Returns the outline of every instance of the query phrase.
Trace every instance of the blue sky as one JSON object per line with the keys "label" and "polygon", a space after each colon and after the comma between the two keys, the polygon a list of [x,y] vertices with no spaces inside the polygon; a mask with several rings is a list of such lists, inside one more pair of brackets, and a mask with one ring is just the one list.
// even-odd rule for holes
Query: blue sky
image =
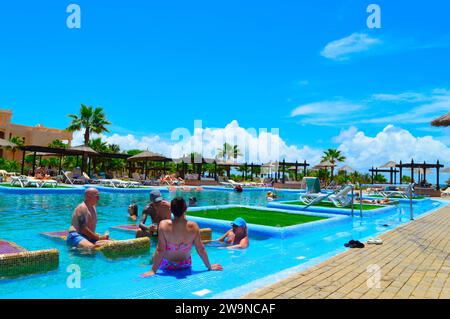
{"label": "blue sky", "polygon": [[[131,134],[137,139],[157,135],[164,140],[176,126],[192,128],[194,119],[201,119],[205,127],[224,128],[235,119],[242,128],[279,128],[281,138],[289,147],[318,149],[340,146],[345,143],[343,136],[359,132],[374,139],[390,124],[398,130],[405,130],[418,139],[428,136],[436,143],[435,151],[449,154],[450,130],[430,128],[429,120],[450,111],[450,35],[450,2],[433,0],[422,3],[404,0],[392,1],[236,1],[109,1],[26,1],[3,2],[0,7],[0,107],[14,110],[14,122],[32,125],[39,123],[52,127],[66,127],[69,122],[66,114],[78,112],[80,103],[103,107],[113,125],[110,130],[119,135]],[[81,30],[69,29],[66,25],[66,8],[71,2],[81,6]],[[366,8],[372,2],[381,6],[381,29],[368,29]]]}

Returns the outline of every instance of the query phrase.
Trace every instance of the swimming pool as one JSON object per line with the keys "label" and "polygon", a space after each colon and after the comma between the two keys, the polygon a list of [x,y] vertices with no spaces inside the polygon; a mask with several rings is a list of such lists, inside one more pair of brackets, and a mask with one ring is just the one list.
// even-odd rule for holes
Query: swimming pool
{"label": "swimming pool", "polygon": [[[109,260],[98,254],[94,256],[85,255],[69,250],[65,244],[42,237],[39,233],[67,229],[74,206],[83,199],[81,195],[20,195],[0,194],[0,238],[14,242],[30,250],[49,248],[57,248],[60,252],[60,266],[57,270],[46,273],[11,279],[0,280],[0,298],[199,298],[238,297],[251,290],[271,282],[347,249],[342,245],[351,238],[360,240],[380,233],[409,221],[409,205],[402,204],[388,213],[364,218],[340,216],[348,221],[285,239],[251,236],[251,246],[245,250],[226,250],[215,247],[207,247],[211,263],[220,263],[225,267],[223,272],[207,272],[197,253],[193,253],[193,271],[179,272],[169,275],[159,272],[157,276],[149,278],[139,278],[140,274],[150,269],[150,254],[118,260]],[[148,194],[120,194],[102,193],[98,208],[98,231],[102,232],[112,226],[127,223],[126,206],[132,202],[137,203],[141,211],[148,198]],[[196,196],[199,206],[227,204],[258,205],[266,205],[265,191],[259,191],[238,193],[216,190],[163,193],[163,197],[169,199],[178,194],[186,198]],[[70,273],[66,271],[68,265],[77,264],[81,270],[81,288],[68,288],[66,283]],[[416,217],[443,206],[442,202],[428,201],[414,204],[414,213]],[[279,200],[294,200],[298,198],[298,194],[291,192],[279,192]],[[130,234],[110,229],[111,236],[118,239],[130,238]],[[213,229],[213,238],[223,233]],[[151,254],[155,246],[152,242]]]}

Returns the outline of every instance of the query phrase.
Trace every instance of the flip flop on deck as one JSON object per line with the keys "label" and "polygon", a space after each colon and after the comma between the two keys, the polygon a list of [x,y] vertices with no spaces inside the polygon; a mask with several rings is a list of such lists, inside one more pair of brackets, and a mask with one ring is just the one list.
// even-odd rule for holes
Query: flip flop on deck
{"label": "flip flop on deck", "polygon": [[[104,256],[110,258],[117,258],[126,257],[134,255],[145,254],[150,250],[150,239],[145,237],[143,238],[136,238],[125,240],[111,240],[111,242],[104,245],[95,250],[101,251]],[[47,232],[40,234],[46,237],[52,239],[56,239],[65,242],[67,238],[68,231],[56,231],[54,232]]]}
{"label": "flip flop on deck", "polygon": [[49,271],[58,268],[59,262],[59,253],[57,249],[52,249],[33,251],[29,251],[13,242],[0,240],[0,277],[7,277],[30,274]]}
{"label": "flip flop on deck", "polygon": [[383,243],[382,239],[380,238],[370,238],[367,240],[367,244],[372,244],[379,245]]}

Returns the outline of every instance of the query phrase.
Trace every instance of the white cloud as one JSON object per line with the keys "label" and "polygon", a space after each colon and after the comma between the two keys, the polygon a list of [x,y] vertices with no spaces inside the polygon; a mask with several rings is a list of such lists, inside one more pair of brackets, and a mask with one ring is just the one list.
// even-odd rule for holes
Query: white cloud
{"label": "white cloud", "polygon": [[[319,162],[322,154],[321,150],[306,146],[301,147],[294,145],[290,145],[280,137],[277,130],[258,129],[258,130],[252,128],[246,129],[239,126],[238,122],[235,119],[223,128],[196,128],[193,134],[186,129],[181,129],[180,132],[188,133],[180,140],[165,140],[157,135],[150,135],[141,137],[137,137],[132,134],[122,135],[117,134],[107,135],[100,135],[104,141],[110,144],[118,144],[122,150],[139,149],[146,149],[157,152],[169,157],[177,158],[194,151],[202,154],[207,158],[213,158],[216,154],[217,149],[222,147],[224,142],[237,145],[243,154],[238,160],[242,161],[258,163],[280,160],[284,158],[288,161],[305,160],[315,163]],[[72,145],[78,145],[83,144],[83,136],[82,132],[75,132]],[[98,135],[93,134],[92,138],[99,137]]]}
{"label": "white cloud", "polygon": [[375,94],[371,97],[375,100],[383,101],[398,102],[408,102],[412,103],[421,102],[429,100],[429,97],[425,96],[424,94],[412,92],[404,92],[406,93],[394,94]]}
{"label": "white cloud", "polygon": [[[319,163],[323,153],[322,149],[305,145],[300,146],[291,144],[282,139],[276,130],[261,130],[247,129],[240,127],[237,121],[232,121],[223,128],[197,128],[194,135],[189,135],[186,139],[179,141],[166,140],[157,135],[152,135],[137,137],[131,134],[124,135],[114,134],[101,136],[103,140],[109,143],[118,144],[122,150],[137,149],[146,149],[163,154],[170,157],[179,157],[191,151],[199,151],[203,145],[203,155],[210,158],[214,157],[216,150],[222,146],[224,141],[238,145],[245,157],[238,160],[257,163],[280,160],[284,158],[288,161],[306,161],[313,165]],[[434,162],[438,159],[446,166],[450,165],[450,149],[447,145],[450,141],[444,138],[426,136],[418,137],[414,136],[407,130],[399,128],[393,125],[388,125],[374,136],[369,136],[364,132],[351,125],[347,130],[341,130],[340,134],[332,139],[336,146],[347,158],[345,163],[363,172],[372,166],[378,166],[388,161],[410,161],[412,157],[417,162]],[[73,145],[83,144],[83,136],[82,132],[75,132]],[[270,149],[269,145],[278,150]]]}
{"label": "white cloud", "polygon": [[410,132],[404,129],[398,128],[392,125],[388,125],[380,132],[373,137],[367,136],[364,132],[351,128],[346,131],[341,131],[341,134],[336,138],[341,141],[338,148],[347,158],[346,163],[356,169],[365,170],[373,165],[378,166],[388,161],[409,161],[413,159],[417,162],[435,162],[438,158],[441,163],[445,163],[449,164],[450,154],[450,148],[440,141],[430,136],[417,137],[413,136]]}
{"label": "white cloud", "polygon": [[335,60],[345,60],[349,59],[351,55],[357,53],[367,51],[373,47],[380,44],[381,40],[374,38],[372,38],[368,35],[364,33],[353,33],[351,35],[341,39],[333,41],[327,44],[321,52],[321,55],[327,58]]}
{"label": "white cloud", "polygon": [[362,121],[365,123],[428,123],[438,116],[450,111],[450,91],[443,89],[435,89],[429,94],[416,93],[386,94],[380,94],[374,95],[374,97],[380,99],[380,97],[386,101],[404,102],[412,104],[416,102],[427,102],[422,104],[418,103],[406,112],[401,113],[389,116],[375,117]]}
{"label": "white cloud", "polygon": [[323,125],[327,125],[346,124],[355,116],[355,112],[363,110],[365,108],[363,105],[341,100],[336,101],[324,101],[307,104],[296,107],[295,109],[291,111],[291,117],[301,117],[300,123],[306,124]]}

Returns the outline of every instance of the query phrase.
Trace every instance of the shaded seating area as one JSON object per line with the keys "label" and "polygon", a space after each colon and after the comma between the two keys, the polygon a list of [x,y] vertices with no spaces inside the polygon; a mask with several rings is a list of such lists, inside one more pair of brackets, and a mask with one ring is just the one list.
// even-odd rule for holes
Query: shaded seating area
{"label": "shaded seating area", "polygon": [[[440,187],[440,171],[444,166],[438,162],[439,160],[434,164],[424,162],[422,163],[415,163],[413,158],[410,163],[403,163],[401,162],[395,166],[399,168],[400,174],[401,177],[404,169],[410,171],[411,182],[417,184],[415,188],[415,193],[418,195],[423,195],[437,197],[441,196]],[[427,174],[431,169],[436,169],[436,183],[434,186],[426,182],[426,178]],[[416,174],[418,174],[416,179]]]}
{"label": "shaded seating area", "polygon": [[[307,167],[311,165],[305,161],[301,162],[287,162],[284,158],[283,161],[274,164],[274,173],[269,175],[268,177],[272,177],[274,180],[273,186],[277,188],[291,188],[298,189],[302,188],[302,183],[299,179],[299,171],[302,170],[303,172],[303,176],[306,176]],[[288,174],[290,170],[293,174]],[[294,175],[291,179],[289,175]]]}
{"label": "shaded seating area", "polygon": [[[167,163],[173,160],[161,154],[148,151],[143,151],[143,152],[127,158],[130,165],[133,163],[139,163],[142,165],[140,167],[141,175],[136,172],[131,173],[132,180],[131,182],[138,183],[142,185],[149,185],[156,186],[163,185],[167,186],[172,184],[165,181],[167,173]],[[163,175],[159,178],[152,178],[148,179],[148,171],[161,171]],[[149,167],[149,163],[161,163],[163,164],[162,168],[156,167]]]}
{"label": "shaded seating area", "polygon": [[398,164],[394,161],[390,161],[378,167],[374,168],[372,165],[372,168],[368,170],[371,174],[371,183],[374,184],[375,178],[375,176],[379,174],[380,173],[389,173],[389,184],[397,184],[397,173],[400,173],[400,177],[399,179],[401,183],[401,175],[400,171],[396,168]]}

